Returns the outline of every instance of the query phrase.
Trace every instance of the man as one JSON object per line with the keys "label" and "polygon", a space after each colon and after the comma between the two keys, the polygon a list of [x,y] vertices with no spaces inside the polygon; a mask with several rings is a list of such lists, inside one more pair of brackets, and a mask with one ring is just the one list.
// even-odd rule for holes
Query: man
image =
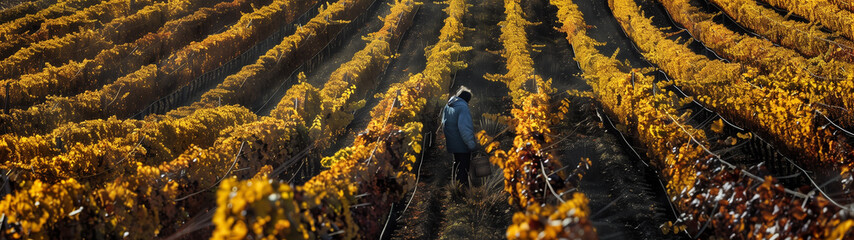
{"label": "man", "polygon": [[454,154],[454,167],[457,181],[464,185],[468,185],[468,173],[470,161],[472,157],[472,152],[477,148],[477,143],[475,138],[472,119],[468,105],[471,99],[472,95],[470,90],[464,86],[461,86],[456,95],[450,98],[447,104],[443,109],[442,122],[448,152]]}

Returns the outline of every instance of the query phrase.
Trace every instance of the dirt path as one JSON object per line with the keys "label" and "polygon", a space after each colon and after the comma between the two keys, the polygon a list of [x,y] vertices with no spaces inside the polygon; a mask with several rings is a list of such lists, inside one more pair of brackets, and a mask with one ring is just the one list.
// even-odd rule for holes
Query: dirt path
{"label": "dirt path", "polygon": [[[494,169],[493,177],[487,179],[488,185],[480,188],[464,189],[451,185],[452,156],[443,149],[444,139],[440,133],[422,161],[420,178],[417,191],[412,198],[412,202],[405,212],[399,214],[390,239],[505,239],[505,231],[511,220],[513,212],[507,204],[507,197],[503,190],[503,177],[498,169]],[[464,56],[469,67],[456,72],[451,90],[455,91],[462,85],[472,88],[473,96],[470,106],[476,129],[480,129],[479,123],[483,113],[504,114],[510,109],[508,91],[503,83],[484,80],[483,75],[487,73],[498,73],[504,70],[503,58],[494,51],[502,49],[496,38],[500,33],[497,23],[503,19],[503,8],[500,0],[472,1],[469,12],[464,21],[465,25],[476,30],[466,32],[462,45],[474,48]],[[437,121],[424,125],[434,133],[438,128]]]}

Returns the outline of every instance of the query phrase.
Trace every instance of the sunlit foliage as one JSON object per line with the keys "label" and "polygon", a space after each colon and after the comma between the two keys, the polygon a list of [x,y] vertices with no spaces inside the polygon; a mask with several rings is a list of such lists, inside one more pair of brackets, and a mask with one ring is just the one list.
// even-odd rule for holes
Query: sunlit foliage
{"label": "sunlit foliage", "polygon": [[[385,217],[391,203],[402,198],[406,192],[414,187],[415,176],[411,171],[417,155],[422,152],[422,127],[420,116],[428,102],[436,103],[447,90],[439,86],[447,86],[450,80],[450,73],[460,65],[451,58],[468,49],[459,46],[463,30],[459,22],[465,11],[465,3],[459,0],[449,1],[446,11],[450,16],[446,20],[437,44],[427,50],[428,63],[425,70],[402,83],[393,85],[383,96],[383,100],[374,108],[369,126],[364,133],[358,136],[352,145],[323,160],[329,170],[323,171],[303,185],[293,188],[277,187],[278,191],[267,191],[260,197],[247,198],[242,192],[255,190],[250,189],[249,182],[244,182],[236,188],[220,188],[218,205],[222,206],[237,203],[246,208],[264,207],[270,199],[278,199],[282,196],[291,196],[298,201],[298,207],[275,213],[275,221],[271,221],[264,215],[244,217],[237,211],[224,210],[217,213],[215,220],[217,227],[215,236],[238,238],[253,236],[261,238],[291,237],[297,239],[308,239],[333,236],[345,239],[374,237],[379,235],[382,226],[377,220]],[[413,1],[397,1],[391,13],[384,19],[387,25],[400,20],[415,6]],[[383,35],[392,34],[385,27],[374,35],[375,41],[384,39]],[[276,204],[290,204],[288,199],[272,201]],[[336,85],[327,85],[322,91],[334,89]]]}
{"label": "sunlit foliage", "polygon": [[7,99],[7,103],[10,108],[23,108],[44,101],[48,95],[67,96],[78,94],[86,90],[93,90],[100,84],[114,82],[116,76],[124,76],[157,59],[163,57],[193,41],[202,39],[207,36],[203,32],[198,30],[223,24],[218,22],[227,22],[239,19],[241,11],[251,10],[251,4],[267,3],[271,0],[234,0],[230,2],[219,3],[211,7],[201,8],[189,15],[168,21],[156,31],[148,33],[138,39],[121,44],[113,42],[114,45],[108,45],[93,57],[77,61],[71,61],[59,66],[47,65],[40,71],[23,75],[15,79],[0,80],[0,97]]}

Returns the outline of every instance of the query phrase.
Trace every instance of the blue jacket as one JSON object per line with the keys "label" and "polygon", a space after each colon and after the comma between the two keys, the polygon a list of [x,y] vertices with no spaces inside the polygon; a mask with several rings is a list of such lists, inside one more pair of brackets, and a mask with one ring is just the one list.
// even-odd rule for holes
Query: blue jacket
{"label": "blue jacket", "polygon": [[449,153],[466,153],[471,152],[476,149],[477,145],[474,133],[472,118],[466,101],[458,97],[452,97],[444,108],[443,111],[442,123],[446,141],[446,146]]}

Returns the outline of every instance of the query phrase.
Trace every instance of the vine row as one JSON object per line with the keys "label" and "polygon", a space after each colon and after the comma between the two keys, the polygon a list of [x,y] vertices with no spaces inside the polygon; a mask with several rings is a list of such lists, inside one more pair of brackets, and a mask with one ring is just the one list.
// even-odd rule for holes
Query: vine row
{"label": "vine row", "polygon": [[854,43],[842,37],[836,37],[824,32],[811,24],[787,19],[773,10],[760,5],[752,0],[709,0],[739,24],[780,45],[793,49],[806,56],[811,57],[823,56],[824,59],[851,62],[854,58]]}
{"label": "vine row", "polygon": [[13,21],[13,20],[24,17],[29,14],[33,14],[56,3],[58,0],[39,0],[37,1],[29,1],[20,3],[13,7],[5,9],[0,12],[0,22],[4,23]]}
{"label": "vine row", "polygon": [[[214,1],[197,1],[188,0],[154,3],[134,12],[134,9],[127,9],[128,3],[124,1],[109,2],[108,9],[95,9],[91,11],[102,11],[92,14],[113,16],[113,18],[100,17],[100,19],[70,19],[62,18],[44,23],[42,28],[49,28],[48,23],[66,28],[72,27],[75,22],[85,22],[86,26],[78,26],[80,30],[68,34],[56,33],[52,35],[46,34],[44,38],[33,39],[37,42],[23,48],[8,58],[0,62],[0,78],[16,78],[24,74],[29,74],[41,71],[47,64],[60,65],[68,61],[79,61],[83,59],[90,58],[104,50],[127,42],[131,42],[147,33],[155,31],[167,22],[184,16],[195,11],[200,7],[211,5],[215,3]],[[104,26],[99,28],[95,26],[96,22],[104,22]]]}
{"label": "vine row", "polygon": [[[576,58],[593,88],[595,97],[600,100],[607,113],[630,127],[629,133],[645,145],[654,165],[661,171],[662,178],[667,181],[667,191],[671,201],[681,213],[673,232],[686,230],[695,237],[708,228],[713,236],[740,239],[797,238],[815,237],[836,239],[852,237],[851,221],[847,213],[821,196],[807,195],[786,189],[767,173],[761,165],[751,166],[748,170],[729,163],[708,151],[705,146],[709,144],[704,131],[685,124],[689,115],[678,115],[677,107],[687,102],[675,103],[671,100],[676,94],[672,92],[659,93],[653,89],[661,89],[661,83],[655,84],[652,79],[634,71],[630,72],[620,71],[616,60],[600,55],[594,46],[598,43],[578,32],[577,28],[564,28],[568,32],[568,40],[574,47]],[[632,0],[610,0],[609,4],[615,15],[633,39],[655,41],[666,49],[666,41],[662,32],[652,26],[650,20],[641,16],[639,8]],[[576,21],[564,20],[564,24],[584,24]],[[574,16],[581,16],[579,12],[567,10]],[[645,37],[640,39],[640,29],[649,30],[643,32]],[[760,172],[756,176],[750,172]]]}
{"label": "vine row", "polygon": [[[222,83],[202,95],[200,100],[193,103],[188,106],[180,107],[165,114],[172,116],[180,116],[191,113],[197,109],[201,109],[223,104],[236,104],[249,105],[261,99],[263,91],[282,79],[281,75],[288,75],[302,63],[308,60],[334,39],[339,32],[349,23],[363,14],[371,2],[365,1],[360,1],[347,5],[333,5],[323,10],[305,24],[295,30],[294,34],[284,37],[279,44],[274,46],[262,56],[252,64],[246,65],[238,72],[225,78]],[[366,64],[369,62],[360,62],[355,64]]]}
{"label": "vine row", "polygon": [[[570,191],[577,182],[571,182],[571,177],[562,178],[556,171],[561,168],[560,162],[548,148],[554,141],[551,127],[559,123],[568,110],[568,101],[562,101],[560,106],[553,106],[550,95],[556,91],[551,87],[551,79],[545,80],[535,73],[530,52],[533,46],[529,45],[525,27],[533,24],[525,19],[520,1],[516,0],[504,0],[506,19],[498,24],[502,26],[499,39],[504,47],[502,55],[506,60],[508,73],[500,76],[487,74],[487,78],[505,83],[511,91],[511,96],[516,107],[511,110],[516,135],[511,149],[505,150],[493,150],[498,142],[491,143],[486,150],[492,153],[490,161],[503,169],[505,181],[504,186],[510,196],[509,203],[521,210],[514,215],[512,224],[507,231],[507,238],[512,239],[556,239],[560,238],[585,239],[596,239],[596,232],[589,220],[589,210],[586,197],[580,193],[576,193],[568,200],[564,200],[562,196]],[[547,201],[552,197],[563,203],[556,206]]]}
{"label": "vine row", "polygon": [[102,84],[108,84],[114,81],[117,76],[123,76],[132,72],[143,66],[154,62],[168,55],[191,42],[200,40],[227,24],[237,21],[243,11],[252,11],[251,4],[269,4],[272,0],[232,0],[234,1],[220,3],[210,8],[202,8],[190,15],[167,22],[155,32],[148,33],[132,42],[117,45],[101,50],[93,59],[85,59],[79,62],[71,61],[61,66],[47,66],[40,72],[23,75],[18,79],[9,79],[0,81],[0,96],[5,102],[5,108],[17,108],[28,107],[38,102],[45,101],[48,95],[67,96],[81,93],[86,90],[91,90]]}
{"label": "vine row", "polygon": [[[130,4],[129,0],[110,0],[108,1],[93,1],[82,2],[73,1],[61,2],[36,14],[32,14],[17,20],[7,28],[0,26],[0,33],[5,34],[3,42],[0,46],[0,57],[5,58],[11,56],[22,48],[39,41],[46,40],[55,36],[62,36],[81,27],[85,29],[92,29],[96,24],[108,22],[114,18],[128,15],[154,2],[154,0],[142,0],[138,3]],[[80,7],[69,14],[55,14],[61,12],[51,10],[57,7],[65,8],[70,7]]]}
{"label": "vine row", "polygon": [[[401,199],[407,191],[414,187],[414,177],[411,170],[417,154],[421,152],[421,117],[428,104],[438,103],[450,82],[452,71],[465,66],[464,63],[454,61],[455,57],[469,48],[459,46],[464,28],[460,22],[466,7],[463,0],[451,0],[445,10],[449,15],[441,31],[438,43],[427,49],[427,66],[423,72],[412,76],[406,82],[394,85],[384,94],[384,98],[371,112],[372,120],[364,133],[357,136],[354,144],[323,160],[330,168],[316,176],[303,185],[295,188],[286,188],[281,184],[276,184],[278,191],[268,191],[256,198],[246,193],[255,192],[253,181],[238,182],[233,188],[221,187],[218,194],[218,208],[214,220],[217,226],[214,237],[231,237],[240,238],[249,236],[292,237],[298,239],[309,239],[319,237],[331,237],[347,239],[377,237],[382,227],[380,221],[389,209],[391,203]],[[239,213],[245,209],[270,205],[297,206],[293,208],[285,207],[285,211],[267,211],[245,216]]]}
{"label": "vine row", "polygon": [[82,9],[100,2],[96,0],[67,0],[59,1],[52,5],[33,14],[28,14],[23,17],[15,19],[12,21],[0,24],[0,53],[0,58],[6,58],[16,51],[14,42],[27,41],[27,37],[26,32],[39,29],[40,25],[46,20],[56,18],[73,14]]}
{"label": "vine row", "polygon": [[169,92],[192,80],[203,73],[214,69],[242,51],[228,51],[224,49],[245,49],[266,36],[279,26],[292,20],[314,2],[310,1],[275,0],[272,4],[243,15],[240,20],[224,32],[210,36],[199,42],[195,42],[174,53],[161,64],[150,64],[107,85],[96,91],[90,91],[71,97],[57,97],[25,110],[14,109],[10,113],[0,116],[0,122],[4,123],[6,133],[15,133],[21,135],[38,134],[47,131],[67,122],[77,122],[90,119],[103,118],[115,115],[126,116],[133,115],[165,92]]}
{"label": "vine row", "polygon": [[807,1],[793,0],[760,0],[776,7],[785,9],[793,13],[801,16],[813,22],[819,22],[824,26],[834,31],[836,31],[850,40],[854,40],[854,12],[845,11],[841,9],[837,5],[832,3],[827,0],[811,0]]}
{"label": "vine row", "polygon": [[590,211],[588,204],[589,200],[581,193],[574,193],[570,199],[556,206],[548,205],[541,207],[538,205],[532,205],[524,210],[514,214],[512,222],[507,231],[507,239],[529,240],[542,239],[574,239],[593,240],[598,239],[597,235],[589,219]]}
{"label": "vine row", "polygon": [[[39,180],[45,183],[52,183],[72,178],[82,182],[96,184],[111,180],[130,172],[118,169],[122,166],[134,166],[138,163],[149,165],[156,165],[173,159],[191,146],[211,146],[220,134],[218,130],[255,121],[257,117],[245,108],[233,106],[225,106],[216,108],[204,109],[183,118],[171,118],[154,121],[127,120],[119,121],[114,119],[86,121],[80,126],[93,128],[86,133],[104,133],[95,140],[77,141],[73,138],[66,140],[60,137],[52,139],[36,138],[25,138],[25,140],[44,140],[42,141],[26,141],[28,149],[33,145],[41,147],[32,152],[33,157],[7,161],[0,165],[0,169],[11,170],[13,181],[30,181]],[[73,129],[75,132],[84,130]],[[129,131],[128,127],[135,127]]]}
{"label": "vine row", "polygon": [[849,11],[854,11],[854,3],[853,3],[849,1],[841,0],[831,0],[829,1],[835,4],[839,7],[843,9],[845,9]]}
{"label": "vine row", "polygon": [[[116,237],[126,233],[136,236],[156,236],[162,232],[167,233],[174,232],[180,225],[172,226],[173,223],[189,220],[187,216],[194,216],[208,208],[215,195],[206,191],[207,187],[216,187],[222,176],[234,175],[241,179],[252,177],[252,173],[265,169],[270,174],[270,166],[285,164],[285,159],[298,156],[310,141],[305,123],[311,124],[312,120],[304,121],[299,114],[303,112],[295,106],[277,110],[282,113],[292,113],[282,118],[264,117],[257,121],[231,127],[212,124],[196,123],[187,123],[182,125],[215,133],[212,129],[224,129],[211,147],[191,146],[179,156],[173,160],[161,163],[152,162],[132,164],[126,164],[127,171],[132,174],[122,174],[102,187],[95,189],[96,194],[81,203],[96,204],[93,210],[82,211],[88,216],[103,216],[106,212],[108,217],[97,217],[95,222],[109,223],[106,232]],[[292,88],[279,105],[284,106],[296,99],[305,98],[306,94],[298,88]],[[61,225],[65,222],[76,220],[60,216],[47,219],[46,223]],[[339,9],[345,6],[353,6],[355,2],[344,1],[329,5],[329,9]],[[221,113],[223,107],[197,111],[194,115],[204,112]],[[105,200],[101,202],[93,201],[98,197],[124,200],[117,202]],[[388,18],[389,22],[398,22],[405,21],[409,18],[398,19]],[[19,220],[12,224],[20,224],[22,230],[24,221]],[[410,1],[408,5],[410,12],[415,5]],[[29,219],[39,214],[18,217]],[[61,210],[67,205],[53,206]],[[155,139],[168,139],[168,136],[162,136]],[[398,17],[406,17],[402,14],[394,14]],[[25,214],[33,211],[19,211]],[[397,32],[386,28],[382,30]],[[244,169],[239,172],[232,169]],[[23,194],[22,198],[30,196]],[[399,9],[393,13],[400,13]],[[150,162],[150,155],[146,160]]]}
{"label": "vine row", "polygon": [[743,63],[747,65],[759,68],[762,72],[772,72],[776,74],[765,76],[756,76],[754,82],[760,85],[773,87],[781,89],[799,98],[806,103],[811,103],[835,119],[839,119],[843,126],[854,126],[854,115],[850,114],[847,109],[854,107],[854,101],[848,92],[854,91],[853,75],[847,73],[845,69],[854,69],[854,65],[847,62],[834,62],[813,64],[796,52],[786,48],[776,46],[769,41],[746,36],[736,33],[722,25],[713,22],[708,15],[701,12],[687,1],[683,0],[659,0],[675,21],[685,27],[692,36],[717,53],[728,59]]}
{"label": "vine row", "polygon": [[635,42],[646,58],[673,78],[674,83],[709,108],[768,139],[781,149],[791,154],[803,164],[809,164],[828,171],[839,171],[848,172],[844,168],[851,163],[852,155],[851,148],[842,136],[833,134],[832,126],[825,127],[820,125],[816,107],[781,89],[767,87],[761,88],[749,83],[757,79],[781,79],[799,69],[786,69],[766,75],[758,75],[756,69],[736,63],[726,63],[695,54],[685,46],[665,38],[665,34],[648,23],[648,19],[636,16],[631,8],[620,1],[612,2],[612,9],[624,30]]}

